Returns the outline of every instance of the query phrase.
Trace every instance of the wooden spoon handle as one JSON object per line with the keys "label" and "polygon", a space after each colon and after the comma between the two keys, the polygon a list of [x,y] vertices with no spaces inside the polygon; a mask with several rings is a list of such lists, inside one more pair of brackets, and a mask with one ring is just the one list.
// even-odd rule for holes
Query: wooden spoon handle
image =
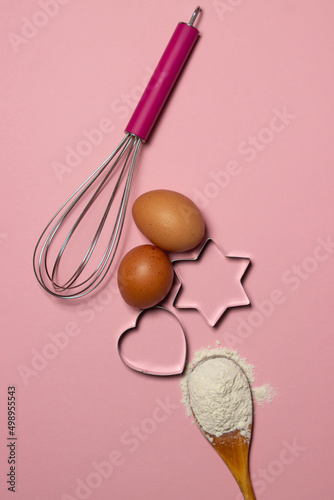
{"label": "wooden spoon handle", "polygon": [[256,499],[250,478],[250,476],[248,470],[247,473],[242,477],[236,477],[236,479],[243,495],[244,499],[245,500],[256,500]]}
{"label": "wooden spoon handle", "polygon": [[212,444],[230,470],[239,486],[245,500],[256,500],[250,477],[248,460],[249,450],[249,445],[250,441],[241,436],[240,431],[236,430],[228,434],[225,434],[219,437],[212,436]]}

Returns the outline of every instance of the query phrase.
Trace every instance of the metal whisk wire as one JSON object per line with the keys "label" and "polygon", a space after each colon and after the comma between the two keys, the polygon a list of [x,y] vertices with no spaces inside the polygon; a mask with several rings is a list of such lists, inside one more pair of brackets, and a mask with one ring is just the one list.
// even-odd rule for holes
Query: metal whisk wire
{"label": "metal whisk wire", "polygon": [[[106,275],[114,259],[119,243],[123,227],[135,165],[142,140],[133,134],[126,134],[121,142],[112,153],[64,203],[49,222],[42,233],[36,245],[33,258],[35,275],[42,287],[52,295],[69,299],[81,297],[93,291],[102,281]],[[76,270],[64,284],[57,283],[57,277],[61,261],[65,250],[73,235],[86,214],[109,180],[121,160],[125,160],[100,222],[93,238],[85,255]],[[90,275],[79,282],[79,280],[87,266],[100,238],[109,213],[125,172],[129,165],[129,169],[122,196],[115,220],[114,226],[105,251],[99,263]],[[85,194],[102,175],[110,164],[114,160],[109,169],[96,189],[91,198],[70,229],[53,263],[49,263],[49,252],[54,239]],[[50,228],[49,233],[39,253],[40,242]]]}

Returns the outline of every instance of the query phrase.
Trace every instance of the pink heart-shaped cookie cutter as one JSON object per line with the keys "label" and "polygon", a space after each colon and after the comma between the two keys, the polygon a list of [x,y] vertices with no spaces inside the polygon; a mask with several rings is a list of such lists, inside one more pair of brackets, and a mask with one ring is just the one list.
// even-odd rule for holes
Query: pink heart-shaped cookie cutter
{"label": "pink heart-shaped cookie cutter", "polygon": [[122,360],[127,366],[133,370],[150,375],[163,376],[178,375],[183,372],[185,366],[187,354],[187,345],[185,332],[178,318],[169,310],[161,306],[155,306],[155,307],[141,311],[136,319],[135,325],[125,330],[119,338],[117,347],[119,355]]}

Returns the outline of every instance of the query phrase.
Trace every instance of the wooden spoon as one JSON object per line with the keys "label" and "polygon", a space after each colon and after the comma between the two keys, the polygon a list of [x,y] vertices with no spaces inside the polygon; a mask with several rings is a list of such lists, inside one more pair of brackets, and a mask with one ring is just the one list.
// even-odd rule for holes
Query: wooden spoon
{"label": "wooden spoon", "polygon": [[[208,440],[224,461],[232,473],[238,484],[245,500],[256,500],[250,478],[248,461],[250,440],[241,435],[239,430],[228,433],[226,433],[219,437],[204,433]],[[252,430],[252,426],[250,424],[250,431]]]}
{"label": "wooden spoon", "polygon": [[[195,420],[198,426],[206,438],[224,461],[232,473],[239,486],[245,500],[256,500],[249,473],[249,453],[252,431],[252,421],[249,426],[249,437],[246,437],[241,434],[240,430],[237,429],[231,432],[225,433],[218,437],[209,433],[204,430],[197,420],[196,415],[192,409]],[[199,362],[204,362],[210,358],[205,358]],[[252,398],[250,389],[249,393],[249,397]],[[192,370],[193,371],[198,365],[195,365]]]}

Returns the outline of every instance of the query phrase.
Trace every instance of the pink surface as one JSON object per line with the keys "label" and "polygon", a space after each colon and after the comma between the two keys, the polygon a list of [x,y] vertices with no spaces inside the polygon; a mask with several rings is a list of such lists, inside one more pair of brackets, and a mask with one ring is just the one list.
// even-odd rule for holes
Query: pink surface
{"label": "pink surface", "polygon": [[[89,2],[28,0],[2,5],[1,25],[3,98],[1,108],[2,163],[0,243],[2,298],[0,497],[13,498],[5,483],[8,471],[7,386],[17,386],[16,500],[127,499],[239,499],[238,489],[228,470],[184,412],[178,377],[162,378],[146,376],[126,368],[115,349],[120,332],[134,325],[137,314],[121,300],[113,275],[102,290],[84,300],[68,303],[51,298],[38,285],[32,271],[32,251],[42,229],[56,209],[122,139],[124,129],[178,21],[188,21],[196,5],[188,2],[142,0]],[[270,500],[332,499],[333,391],[333,297],[334,241],[332,215],[333,203],[333,31],[334,5],[330,2],[204,0],[199,27],[201,36],[168,103],[139,159],[130,202],[145,191],[162,188],[179,191],[193,199],[203,211],[208,233],[229,255],[248,256],[253,263],[243,283],[253,306],[231,309],[215,329],[208,326],[197,311],[174,310],[186,332],[190,356],[201,347],[216,343],[236,349],[255,366],[258,383],[269,381],[280,390],[272,405],[257,409],[250,463],[257,497]],[[135,246],[146,242],[128,216],[119,256]],[[172,296],[163,304],[171,308]]]}

